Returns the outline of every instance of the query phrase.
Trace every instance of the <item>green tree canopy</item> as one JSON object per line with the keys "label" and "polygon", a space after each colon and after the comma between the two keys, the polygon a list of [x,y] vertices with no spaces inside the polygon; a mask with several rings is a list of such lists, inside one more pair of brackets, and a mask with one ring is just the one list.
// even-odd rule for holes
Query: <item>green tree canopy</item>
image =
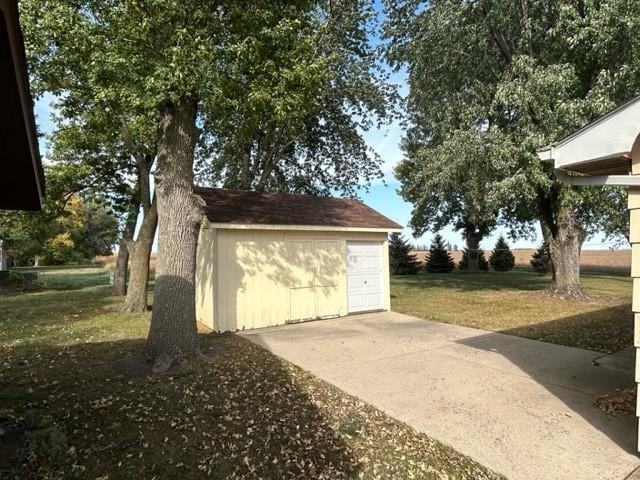
{"label": "green tree canopy", "polygon": [[427,255],[425,267],[428,272],[433,273],[448,273],[455,269],[455,264],[446,246],[443,238],[440,234],[436,234],[431,244]]}
{"label": "green tree canopy", "polygon": [[335,190],[352,195],[356,188],[382,176],[379,166],[380,159],[365,143],[362,133],[392,115],[395,98],[394,89],[388,84],[369,39],[377,26],[375,10],[370,1],[341,2],[316,2],[316,8],[280,23],[275,29],[247,32],[247,39],[236,47],[237,51],[226,63],[220,85],[220,98],[216,106],[221,113],[207,116],[198,154],[199,179],[233,188],[327,194]]}
{"label": "green tree canopy", "polygon": [[[52,196],[55,192],[55,173],[49,173],[49,183],[48,196],[42,212],[0,212],[0,238],[6,241],[9,255],[15,265],[31,265],[37,262],[43,265],[49,265],[69,263],[86,263],[100,255],[111,255],[118,233],[117,217],[104,199],[97,196],[85,195],[75,195],[68,198],[61,196],[54,200]],[[52,168],[47,166],[47,171],[51,172]]]}
{"label": "green tree canopy", "polygon": [[415,152],[425,156],[449,143],[464,153],[464,145],[472,131],[488,153],[477,158],[482,165],[487,158],[505,158],[492,173],[493,182],[487,186],[487,197],[497,200],[503,223],[510,227],[512,235],[531,234],[533,221],[539,221],[553,261],[554,289],[564,294],[580,294],[578,256],[583,240],[605,226],[601,220],[615,218],[619,205],[610,203],[601,189],[569,187],[556,181],[549,166],[541,163],[536,154],[537,149],[566,135],[615,106],[640,92],[640,41],[635,34],[640,24],[640,3],[630,0],[565,2],[560,0],[531,1],[489,0],[442,0],[430,2],[414,0],[387,0],[386,36],[390,40],[387,50],[388,59],[396,66],[408,66],[410,91],[406,102],[410,125],[407,137],[414,144],[406,150],[410,160]]}
{"label": "green tree canopy", "polygon": [[489,259],[489,263],[494,270],[500,272],[509,271],[513,269],[515,265],[515,258],[510,249],[509,245],[503,236],[500,236],[497,241],[491,254]]}
{"label": "green tree canopy", "polygon": [[404,238],[400,233],[391,233],[389,240],[389,254],[390,270],[393,275],[400,275],[417,274],[419,267],[419,263],[417,260],[415,255],[411,254],[412,247]]}
{"label": "green tree canopy", "polygon": [[548,273],[550,269],[550,261],[548,249],[544,242],[532,255],[530,262],[530,264],[537,273],[541,275]]}

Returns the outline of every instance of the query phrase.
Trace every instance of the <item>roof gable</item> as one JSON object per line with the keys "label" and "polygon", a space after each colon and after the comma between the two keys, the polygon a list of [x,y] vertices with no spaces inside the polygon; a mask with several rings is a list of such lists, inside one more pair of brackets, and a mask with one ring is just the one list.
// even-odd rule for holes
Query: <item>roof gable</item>
{"label": "roof gable", "polygon": [[210,222],[216,224],[247,225],[265,226],[270,225],[280,225],[391,230],[399,230],[401,226],[363,203],[355,199],[279,193],[263,193],[241,190],[196,187],[193,191],[205,201],[204,213]]}

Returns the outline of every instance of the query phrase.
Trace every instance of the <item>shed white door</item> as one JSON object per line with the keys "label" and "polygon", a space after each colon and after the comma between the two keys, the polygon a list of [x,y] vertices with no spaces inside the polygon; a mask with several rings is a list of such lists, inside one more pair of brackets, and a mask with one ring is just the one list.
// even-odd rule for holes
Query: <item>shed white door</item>
{"label": "shed white door", "polygon": [[347,278],[348,312],[351,313],[363,311],[383,309],[382,242],[348,241],[347,246]]}

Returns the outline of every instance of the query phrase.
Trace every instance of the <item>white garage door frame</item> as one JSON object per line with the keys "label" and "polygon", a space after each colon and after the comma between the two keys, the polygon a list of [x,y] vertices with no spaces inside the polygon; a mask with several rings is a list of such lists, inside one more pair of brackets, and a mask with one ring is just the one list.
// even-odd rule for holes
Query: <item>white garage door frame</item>
{"label": "white garage door frame", "polygon": [[[384,264],[383,241],[371,241],[347,240],[346,245],[347,306],[348,314],[384,310],[385,300]],[[375,268],[367,262],[373,258],[377,258]],[[353,261],[350,257],[361,255],[360,260]],[[375,252],[375,256],[371,254]]]}

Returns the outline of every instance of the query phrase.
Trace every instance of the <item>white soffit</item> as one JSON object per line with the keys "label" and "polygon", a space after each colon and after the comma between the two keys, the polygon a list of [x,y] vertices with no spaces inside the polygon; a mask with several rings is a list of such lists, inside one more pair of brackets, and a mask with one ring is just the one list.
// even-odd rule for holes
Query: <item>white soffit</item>
{"label": "white soffit", "polygon": [[631,150],[636,138],[640,133],[640,96],[638,96],[565,138],[538,151],[539,158],[543,161],[554,161],[554,168],[559,169],[570,170],[588,163],[596,163],[618,159],[622,161],[629,158]]}

